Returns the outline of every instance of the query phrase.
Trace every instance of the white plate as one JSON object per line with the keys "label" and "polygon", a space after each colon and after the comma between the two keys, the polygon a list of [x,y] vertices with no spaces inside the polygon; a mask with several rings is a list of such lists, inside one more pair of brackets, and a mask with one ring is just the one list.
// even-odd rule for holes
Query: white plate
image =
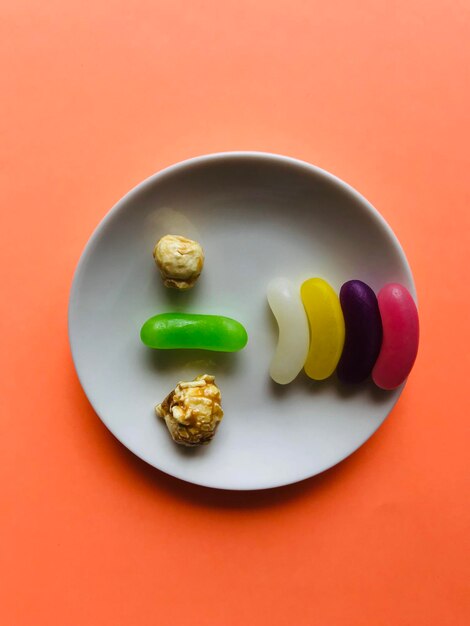
{"label": "white plate", "polygon": [[[415,295],[412,275],[402,249],[388,224],[360,194],[331,174],[309,164],[281,156],[251,152],[214,154],[184,161],[150,177],[126,195],[100,223],[83,252],[73,282],[69,306],[69,334],[74,362],[82,386],[95,410],[110,431],[136,455],[166,473],[196,484],[219,488],[243,490],[275,487],[299,481],[328,469],[359,448],[381,424],[396,402],[402,389],[384,393],[369,383],[353,388],[344,387],[335,379],[315,383],[301,373],[296,381],[283,388],[270,381],[267,369],[277,341],[277,329],[266,302],[266,286],[273,277],[284,276],[298,283],[312,276],[324,277],[338,290],[344,281],[360,278],[377,290],[390,281],[401,282]],[[226,315],[241,321],[249,332],[249,345],[238,354],[183,351],[152,351],[141,344],[139,334],[142,323],[156,313],[174,310]],[[211,445],[187,450],[173,443],[163,422],[156,418],[153,407],[180,381],[202,373],[213,373],[222,392],[224,418]],[[197,238],[206,250],[206,264],[195,289],[181,294],[164,288],[151,254],[157,238],[169,232]]]}

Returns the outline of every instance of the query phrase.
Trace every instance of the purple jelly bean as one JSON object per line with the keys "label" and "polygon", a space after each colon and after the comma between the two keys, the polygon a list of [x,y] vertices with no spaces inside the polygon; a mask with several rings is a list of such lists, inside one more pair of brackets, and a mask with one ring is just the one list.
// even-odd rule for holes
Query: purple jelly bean
{"label": "purple jelly bean", "polygon": [[344,347],[337,371],[338,378],[345,383],[359,383],[363,381],[370,375],[379,354],[382,342],[382,323],[376,295],[368,285],[359,280],[352,280],[345,283],[340,290],[340,301],[344,316],[346,333]]}

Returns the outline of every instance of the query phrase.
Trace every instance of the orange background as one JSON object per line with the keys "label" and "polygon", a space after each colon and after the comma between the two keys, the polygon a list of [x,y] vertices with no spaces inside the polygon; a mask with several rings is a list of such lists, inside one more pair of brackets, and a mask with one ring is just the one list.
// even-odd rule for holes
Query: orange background
{"label": "orange background", "polygon": [[[469,218],[470,4],[464,1],[210,0],[3,0],[1,9],[0,70],[2,88],[0,125],[2,338],[1,371],[0,624],[7,626],[143,626],[159,624],[206,626],[257,625],[450,626],[470,623],[468,551],[469,326],[468,321]],[[74,373],[66,332],[67,301],[73,272],[86,240],[108,209],[135,184],[164,166],[197,154],[234,149],[258,149],[299,157],[330,170],[360,190],[385,216],[402,242],[416,277],[423,337],[417,364],[398,406],[379,432],[350,459],[323,475],[291,487],[259,493],[216,492],[181,483],[146,466],[114,440],[90,408]]]}

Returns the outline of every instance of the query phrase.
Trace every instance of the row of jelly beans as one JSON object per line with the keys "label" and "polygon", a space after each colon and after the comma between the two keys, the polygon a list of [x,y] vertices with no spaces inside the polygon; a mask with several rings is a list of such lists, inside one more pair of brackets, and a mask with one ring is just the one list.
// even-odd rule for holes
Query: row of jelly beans
{"label": "row of jelly beans", "polygon": [[357,280],[348,281],[342,286],[339,297],[327,282],[319,278],[311,278],[303,283],[300,290],[301,302],[297,291],[289,282],[282,279],[273,282],[268,289],[268,299],[279,325],[279,343],[271,365],[271,376],[277,382],[284,384],[292,380],[302,366],[309,377],[316,380],[328,378],[336,369],[339,380],[346,383],[360,383],[371,375],[376,385],[384,389],[394,389],[406,379],[415,361],[419,338],[419,325],[416,305],[411,295],[403,285],[393,283],[385,285],[376,296],[373,290],[364,282]]}

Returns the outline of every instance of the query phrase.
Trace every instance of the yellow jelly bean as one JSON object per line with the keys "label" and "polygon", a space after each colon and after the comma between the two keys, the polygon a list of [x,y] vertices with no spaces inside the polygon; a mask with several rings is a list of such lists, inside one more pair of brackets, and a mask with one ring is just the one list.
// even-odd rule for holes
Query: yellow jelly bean
{"label": "yellow jelly bean", "polygon": [[301,296],[308,318],[310,330],[310,345],[308,355],[304,367],[306,373],[311,379],[322,380],[327,378],[334,372],[342,353],[345,337],[345,323],[339,299],[332,287],[325,280],[318,278],[312,278],[305,281],[301,287]]}

